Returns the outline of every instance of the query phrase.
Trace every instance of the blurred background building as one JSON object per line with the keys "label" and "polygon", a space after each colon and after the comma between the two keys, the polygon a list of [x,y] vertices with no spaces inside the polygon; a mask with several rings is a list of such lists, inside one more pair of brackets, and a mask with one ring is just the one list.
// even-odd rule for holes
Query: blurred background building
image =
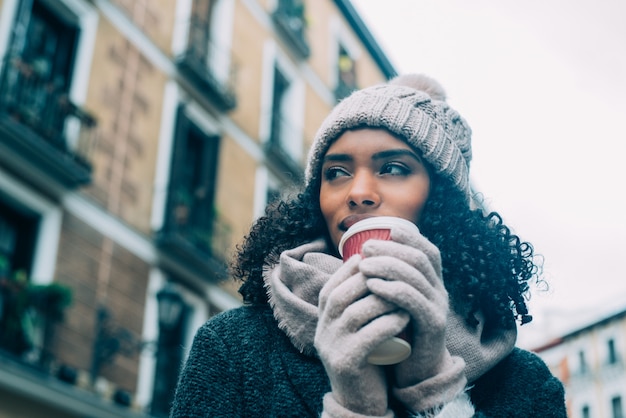
{"label": "blurred background building", "polygon": [[0,0],[0,277],[0,417],[166,417],[180,367],[196,329],[213,314],[240,305],[235,283],[228,281],[227,262],[238,242],[269,201],[301,179],[306,152],[319,124],[334,104],[354,89],[392,78],[394,69],[348,0]]}
{"label": "blurred background building", "polygon": [[611,315],[603,317],[533,350],[545,360],[552,371],[565,385],[568,414],[569,418],[623,418],[626,405],[626,309]]}

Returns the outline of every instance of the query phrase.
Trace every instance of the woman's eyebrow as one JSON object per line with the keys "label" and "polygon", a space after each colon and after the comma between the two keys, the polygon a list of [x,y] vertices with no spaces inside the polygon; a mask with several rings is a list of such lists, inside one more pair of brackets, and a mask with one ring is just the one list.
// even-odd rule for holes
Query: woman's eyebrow
{"label": "woman's eyebrow", "polygon": [[322,163],[331,162],[339,162],[352,161],[353,159],[352,155],[346,154],[326,154],[323,159]]}
{"label": "woman's eyebrow", "polygon": [[378,152],[372,155],[372,159],[382,159],[386,158],[403,156],[405,155],[415,159],[419,162],[422,162],[422,158],[416,153],[411,150],[407,149],[389,149],[391,150],[386,150]]}
{"label": "woman's eyebrow", "polygon": [[[377,160],[381,159],[398,157],[403,156],[408,156],[414,159],[419,162],[422,162],[422,158],[418,154],[411,150],[401,148],[403,149],[391,149],[378,152],[372,155],[372,160]],[[337,153],[335,154],[326,154],[322,162],[323,164],[327,162],[344,162],[351,161],[354,159],[351,154]]]}

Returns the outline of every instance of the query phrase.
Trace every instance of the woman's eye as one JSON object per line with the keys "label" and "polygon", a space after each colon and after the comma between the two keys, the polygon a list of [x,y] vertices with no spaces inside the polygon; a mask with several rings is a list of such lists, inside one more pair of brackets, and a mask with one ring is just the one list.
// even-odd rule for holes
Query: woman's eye
{"label": "woman's eye", "polygon": [[330,181],[343,176],[348,176],[349,174],[350,173],[343,168],[341,167],[330,167],[326,169],[325,168],[324,175],[325,180]]}
{"label": "woman's eye", "polygon": [[410,173],[410,169],[404,164],[396,162],[391,162],[393,163],[388,163],[384,164],[380,171],[380,174],[387,174],[395,176],[399,176],[406,175]]}

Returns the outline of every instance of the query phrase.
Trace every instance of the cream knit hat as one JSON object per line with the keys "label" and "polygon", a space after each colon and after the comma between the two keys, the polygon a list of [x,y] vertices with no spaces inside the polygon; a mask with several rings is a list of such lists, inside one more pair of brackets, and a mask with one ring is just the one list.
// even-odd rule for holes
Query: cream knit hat
{"label": "cream knit hat", "polygon": [[470,192],[469,179],[469,164],[471,160],[471,129],[463,118],[445,102],[445,92],[440,84],[432,78],[418,74],[411,74],[397,77],[387,83],[363,89],[355,92],[340,102],[325,119],[317,133],[309,153],[305,176],[307,184],[319,181],[322,160],[330,145],[347,130],[363,128],[383,128],[396,135],[421,152],[423,157],[429,162],[437,173],[448,178],[462,192],[468,197]]}

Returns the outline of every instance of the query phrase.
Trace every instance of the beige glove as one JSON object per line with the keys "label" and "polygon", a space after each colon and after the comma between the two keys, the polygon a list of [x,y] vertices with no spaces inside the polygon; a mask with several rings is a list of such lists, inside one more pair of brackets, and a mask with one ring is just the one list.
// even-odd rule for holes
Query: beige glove
{"label": "beige glove", "polygon": [[[406,312],[398,310],[397,306],[369,293],[365,278],[359,271],[358,267],[361,257],[356,254],[333,274],[321,290],[319,300],[319,316],[314,343],[329,377],[334,401],[348,411],[347,416],[392,416],[388,408],[388,397],[385,373],[382,367],[369,364],[367,358],[371,351],[382,342],[401,331],[408,323],[409,318]],[[325,405],[330,402],[325,398]]]}
{"label": "beige glove", "polygon": [[[408,359],[394,367],[395,387],[401,389],[420,385],[435,393],[428,397],[418,390],[421,399],[400,399],[411,411],[417,412],[436,407],[451,400],[462,391],[466,381],[463,374],[464,362],[459,358],[452,358],[445,345],[445,334],[449,305],[447,292],[443,284],[440,254],[438,248],[420,234],[402,227],[392,229],[392,241],[370,241],[365,244],[363,250],[364,258],[359,265],[360,272],[367,278],[366,284],[371,293],[401,308],[409,314],[411,318],[408,330],[412,352]],[[394,393],[403,397],[402,393],[394,390]],[[409,398],[412,390],[408,390]]]}

